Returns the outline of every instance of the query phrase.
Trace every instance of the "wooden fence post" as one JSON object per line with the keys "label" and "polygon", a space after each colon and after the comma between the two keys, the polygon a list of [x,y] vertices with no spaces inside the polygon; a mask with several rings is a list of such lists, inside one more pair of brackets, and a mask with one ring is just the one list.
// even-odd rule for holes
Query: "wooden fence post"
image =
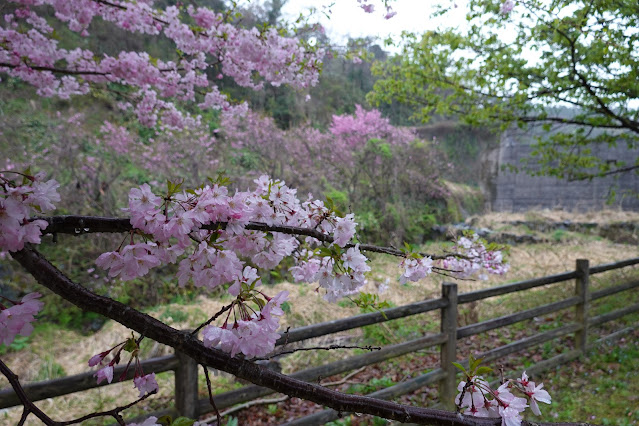
{"label": "wooden fence post", "polygon": [[581,329],[575,333],[575,348],[581,351],[585,355],[586,353],[588,328],[589,307],[591,298],[589,284],[590,279],[589,270],[589,259],[578,259],[576,262],[576,269],[577,275],[575,291],[576,296],[580,297],[581,301],[575,306],[575,320],[578,325],[581,325]]}
{"label": "wooden fence post", "polygon": [[442,290],[442,298],[448,301],[448,305],[441,309],[441,332],[447,336],[447,340],[440,348],[440,353],[441,367],[446,373],[446,377],[440,382],[439,397],[440,401],[446,408],[450,409],[454,408],[454,401],[457,386],[456,379],[456,368],[452,363],[456,358],[457,324],[457,311],[458,291],[457,284],[453,283],[443,283]]}
{"label": "wooden fence post", "polygon": [[175,371],[175,404],[177,412],[181,416],[197,419],[198,414],[198,363],[191,358],[176,350],[175,354],[178,360],[178,367]]}

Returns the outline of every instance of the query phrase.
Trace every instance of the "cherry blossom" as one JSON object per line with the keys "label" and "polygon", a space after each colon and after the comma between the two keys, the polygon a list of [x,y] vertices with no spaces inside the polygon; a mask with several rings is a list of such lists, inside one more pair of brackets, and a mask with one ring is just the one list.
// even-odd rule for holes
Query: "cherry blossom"
{"label": "cherry blossom", "polygon": [[[131,95],[131,106],[139,121],[146,126],[154,126],[160,119],[166,128],[180,129],[199,118],[178,110],[173,99],[194,101],[196,90],[205,92],[204,102],[199,106],[230,111],[240,111],[246,107],[235,108],[207,76],[206,71],[212,64],[221,63],[222,73],[243,86],[259,90],[265,83],[277,86],[285,83],[302,89],[317,83],[322,50],[308,50],[295,39],[281,36],[272,27],[261,30],[240,28],[227,21],[227,17],[204,7],[182,7],[170,6],[165,9],[155,8],[152,2],[133,2],[118,0],[110,2],[97,2],[86,0],[10,0],[21,6],[16,12],[7,14],[0,27],[0,71],[33,85],[41,96],[66,98],[87,93],[92,89],[108,82],[117,82],[138,90]],[[102,55],[80,48],[69,50],[60,47],[52,29],[34,6],[51,6],[57,19],[67,24],[69,29],[86,36],[93,18],[99,17],[128,32],[156,35],[163,34],[183,53],[179,60],[169,61],[152,58],[145,52],[121,52],[116,56]],[[185,12],[199,23],[195,29],[181,21],[181,15]]]}
{"label": "cherry blossom", "polygon": [[543,384],[538,385],[536,386],[534,381],[529,381],[525,370],[522,374],[522,378],[516,381],[522,386],[523,386],[523,390],[529,401],[530,407],[534,414],[539,416],[541,413],[537,402],[543,402],[547,404],[551,404],[551,398],[548,392],[543,389]]}
{"label": "cherry blossom", "polygon": [[354,220],[354,214],[349,214],[342,218],[337,218],[336,220],[334,234],[334,242],[341,247],[344,247],[348,243],[355,233],[356,228],[357,224]]}
{"label": "cherry blossom", "polygon": [[288,292],[283,291],[271,299],[258,311],[251,309],[251,315],[244,302],[238,300],[236,304],[240,317],[231,324],[226,322],[220,327],[209,325],[203,328],[202,332],[203,342],[206,347],[216,347],[234,356],[240,352],[249,358],[266,355],[274,349],[275,342],[281,336],[277,331],[279,327],[279,322],[274,316],[280,316],[284,313],[280,306],[288,298]]}
{"label": "cherry blossom", "polygon": [[506,15],[510,14],[510,13],[513,9],[515,5],[514,0],[505,0],[501,5],[500,9],[500,13]]}
{"label": "cherry blossom", "polygon": [[95,376],[97,376],[97,383],[99,384],[103,381],[105,380],[109,383],[111,383],[113,379],[113,366],[109,364],[98,370]]}
{"label": "cherry blossom", "polygon": [[23,181],[9,179],[0,173],[0,251],[17,251],[22,249],[25,243],[39,244],[42,230],[46,228],[47,224],[44,220],[28,220],[30,216],[53,210],[55,209],[54,202],[60,202],[60,197],[57,191],[59,184],[52,179],[45,182],[43,174],[30,175],[28,172],[20,173],[8,172],[16,176]]}
{"label": "cherry blossom", "polygon": [[[501,417],[503,426],[521,426],[523,412],[528,407],[527,398],[534,415],[541,415],[536,401],[550,403],[551,399],[549,394],[542,389],[543,385],[535,386],[534,382],[529,381],[525,371],[522,375],[522,378],[515,381],[507,380],[496,389],[492,389],[488,382],[481,377],[473,373],[480,363],[471,357],[471,372],[464,371],[467,375],[466,380],[460,382],[458,386],[458,394],[455,399],[455,404],[467,414],[480,417]],[[516,396],[513,392],[523,394],[526,398]],[[480,367],[484,370],[488,367]]]}
{"label": "cherry blossom", "polygon": [[410,281],[416,282],[431,274],[433,262],[430,257],[423,258],[407,258],[403,260],[400,266],[404,268],[405,272],[400,276],[400,283],[404,284]]}
{"label": "cherry blossom", "polygon": [[155,378],[155,373],[151,373],[143,376],[134,377],[133,381],[135,386],[139,391],[139,396],[140,398],[147,394],[153,393],[158,391],[159,387],[157,382]]}
{"label": "cherry blossom", "polygon": [[[453,252],[462,256],[449,256],[439,262],[442,267],[452,272],[456,276],[460,278],[467,278],[482,271],[492,274],[499,275],[503,275],[509,270],[510,266],[505,260],[501,250],[488,250],[484,242],[475,234],[468,237],[464,236],[460,237],[453,248]],[[480,275],[479,279],[487,279],[486,275]]]}
{"label": "cherry blossom", "polygon": [[97,365],[101,364],[104,359],[110,352],[111,351],[106,351],[95,355],[89,359],[88,363],[89,367],[93,367]]}
{"label": "cherry blossom", "polygon": [[[19,302],[14,302],[13,306],[7,308],[1,302],[0,304],[0,344],[10,345],[18,334],[26,337],[30,335],[33,330],[31,323],[35,320],[35,315],[41,310],[44,305],[41,301],[35,299],[42,297],[38,292],[26,294]],[[4,302],[9,302],[6,298]],[[0,302],[4,301],[0,298]]]}

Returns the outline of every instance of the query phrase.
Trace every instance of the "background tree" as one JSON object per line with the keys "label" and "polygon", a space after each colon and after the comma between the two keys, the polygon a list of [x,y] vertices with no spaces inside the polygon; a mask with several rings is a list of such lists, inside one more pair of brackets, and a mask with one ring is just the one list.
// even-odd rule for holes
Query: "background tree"
{"label": "background tree", "polygon": [[[633,171],[639,168],[639,157],[611,160],[594,155],[593,147],[627,144],[632,150],[639,140],[639,118],[637,80],[639,69],[639,35],[636,30],[639,8],[636,1],[584,0],[524,0],[520,1],[472,0],[468,4],[467,23],[458,28],[404,35],[405,46],[400,54],[385,63],[378,63],[375,72],[382,76],[368,100],[378,103],[399,101],[419,108],[415,116],[425,122],[435,115],[451,116],[468,124],[504,130],[512,126],[527,129],[540,126],[544,131],[537,134],[534,155],[539,163],[536,172],[573,179],[581,179]],[[446,14],[443,6],[437,14]]]}

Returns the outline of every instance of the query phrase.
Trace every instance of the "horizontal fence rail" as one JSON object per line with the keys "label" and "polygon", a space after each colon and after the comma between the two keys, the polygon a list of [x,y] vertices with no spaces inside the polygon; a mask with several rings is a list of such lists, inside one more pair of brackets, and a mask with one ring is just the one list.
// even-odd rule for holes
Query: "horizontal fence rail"
{"label": "horizontal fence rail", "polygon": [[[590,267],[587,260],[577,260],[577,270],[460,294],[455,284],[445,284],[441,298],[414,303],[384,310],[297,328],[284,333],[275,345],[280,346],[410,316],[440,310],[441,332],[385,347],[380,350],[357,355],[341,360],[295,372],[289,376],[306,381],[316,381],[321,378],[343,373],[435,346],[440,347],[440,368],[373,393],[368,396],[383,399],[391,399],[419,389],[429,384],[439,383],[441,400],[450,406],[449,394],[456,392],[455,370],[450,361],[455,360],[456,342],[461,339],[573,307],[575,314],[574,322],[486,351],[481,355],[485,362],[490,362],[531,347],[571,334],[575,334],[575,349],[538,363],[528,369],[529,373],[542,371],[577,358],[598,342],[610,341],[634,330],[634,326],[613,333],[595,342],[588,342],[587,335],[590,327],[595,327],[639,311],[639,303],[598,316],[589,316],[590,303],[595,300],[638,288],[639,280],[634,280],[590,292],[590,275],[623,268],[639,264],[639,257],[617,262]],[[562,300],[515,313],[458,328],[457,305],[531,289],[575,279],[575,295]],[[212,410],[208,399],[198,399],[197,378],[197,364],[180,353],[142,361],[144,372],[176,371],[176,408],[163,410],[161,414],[172,413],[195,417]],[[25,391],[33,402],[108,385],[107,383],[97,384],[94,371],[42,382],[23,384]],[[274,393],[271,389],[250,385],[214,396],[217,408],[222,409]],[[286,425],[307,425],[320,424],[337,419],[341,413],[329,409],[292,421]],[[11,387],[0,391],[0,408],[7,408],[21,403]],[[114,368],[114,377],[119,377],[125,370],[124,366]],[[134,373],[131,368],[124,380],[132,380]]]}
{"label": "horizontal fence rail", "polygon": [[276,345],[282,345],[286,343],[291,343],[303,340],[357,328],[417,314],[424,313],[445,307],[448,301],[441,299],[422,301],[399,307],[386,309],[377,312],[359,315],[347,318],[311,325],[298,328],[291,330],[276,341]]}
{"label": "horizontal fence rail", "polygon": [[492,297],[521,291],[546,285],[569,280],[577,277],[577,273],[574,271],[555,275],[523,281],[471,292],[460,294],[458,303],[463,304],[481,300]]}
{"label": "horizontal fence rail", "polygon": [[469,325],[461,328],[457,330],[457,338],[459,339],[510,325],[539,316],[559,311],[577,305],[581,299],[575,296],[571,298],[548,304],[535,308],[504,316],[475,324]]}

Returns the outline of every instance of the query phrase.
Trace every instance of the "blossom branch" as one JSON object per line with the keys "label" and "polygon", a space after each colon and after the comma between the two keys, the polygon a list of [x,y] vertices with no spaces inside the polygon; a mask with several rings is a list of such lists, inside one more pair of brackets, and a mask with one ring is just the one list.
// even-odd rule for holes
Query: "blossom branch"
{"label": "blossom branch", "polygon": [[[49,223],[43,232],[49,234],[71,234],[75,235],[89,233],[125,233],[134,230],[129,218],[120,218],[93,216],[56,216],[31,218],[31,220],[43,220]],[[312,237],[322,242],[333,243],[334,237],[315,229],[283,225],[269,225],[259,222],[249,222],[244,229],[266,232],[277,232],[283,234]],[[367,244],[359,244],[359,250],[391,255],[398,257],[406,257],[405,253],[393,247],[385,247]],[[419,253],[424,257],[430,257],[434,260],[448,258],[452,256],[464,259],[468,257],[461,254],[453,254],[437,255],[425,253]],[[201,229],[208,230],[225,229],[227,224],[223,221],[201,226]],[[345,248],[355,247],[355,244],[347,244]]]}
{"label": "blossom branch", "polygon": [[[177,330],[152,317],[114,300],[94,293],[82,286],[73,282],[34,249],[29,247],[11,254],[40,284],[84,310],[95,312],[113,320],[149,338],[178,350],[201,364],[221,370],[258,385],[270,388],[277,392],[312,401],[339,411],[365,413],[403,422],[447,426],[481,426],[501,424],[501,419],[479,419],[441,410],[413,407],[364,396],[344,394],[315,384],[297,380],[262,367],[254,363],[234,357],[213,348],[207,348],[190,333]],[[565,425],[584,425],[584,423],[561,423]],[[539,425],[554,425],[551,423],[535,423]],[[523,422],[524,426],[532,423]]]}

